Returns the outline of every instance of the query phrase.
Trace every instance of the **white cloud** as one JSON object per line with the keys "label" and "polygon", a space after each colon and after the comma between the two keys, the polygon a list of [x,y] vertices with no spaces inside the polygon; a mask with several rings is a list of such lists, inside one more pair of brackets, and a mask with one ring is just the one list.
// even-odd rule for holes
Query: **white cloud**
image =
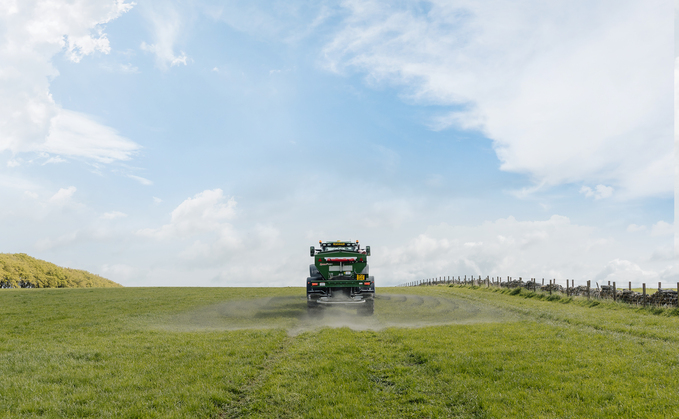
{"label": "white cloud", "polygon": [[156,62],[156,66],[162,70],[167,70],[168,66],[187,65],[188,56],[182,51],[175,54],[175,45],[185,25],[183,20],[186,18],[173,4],[166,2],[162,2],[160,7],[154,7],[148,4],[143,5],[142,12],[153,27],[153,32],[152,34],[154,41],[151,45],[143,41],[140,46],[141,49],[155,55]]}
{"label": "white cloud", "polygon": [[170,222],[157,228],[150,228],[137,231],[135,235],[159,240],[155,247],[162,246],[170,259],[166,265],[174,267],[175,273],[156,278],[155,270],[144,273],[146,280],[141,284],[172,284],[185,283],[207,285],[212,283],[284,285],[289,282],[289,278],[303,275],[307,262],[304,257],[301,266],[298,260],[291,260],[290,256],[300,252],[286,247],[279,227],[270,223],[261,223],[233,225],[236,218],[236,200],[226,197],[220,189],[202,191],[179,204],[171,214]]}
{"label": "white cloud", "polygon": [[645,225],[630,224],[627,228],[627,232],[635,232],[644,231],[647,229]]}
{"label": "white cloud", "polygon": [[137,181],[143,185],[148,186],[149,186],[153,185],[153,181],[147,179],[139,176],[133,175],[132,176],[131,174],[126,176]]}
{"label": "white cloud", "polygon": [[394,199],[390,200],[377,200],[368,206],[363,208],[358,216],[362,227],[371,229],[380,228],[394,229],[400,226],[405,222],[414,216],[414,211],[413,207],[415,203],[405,199]]}
{"label": "white cloud", "polygon": [[628,260],[622,260],[616,258],[608,263],[604,269],[603,269],[594,277],[592,286],[595,283],[602,285],[609,281],[613,282],[617,282],[618,287],[631,281],[634,284],[647,283],[658,278],[658,273],[653,271],[645,271],[638,265]]}
{"label": "white cloud", "polygon": [[152,53],[156,56],[156,60],[158,67],[164,70],[169,66],[175,66],[180,64],[187,65],[188,56],[183,51],[178,55],[174,55],[171,48],[173,44],[165,45],[167,43],[157,44],[147,44],[143,41],[139,47],[144,51]]}
{"label": "white cloud", "polygon": [[323,50],[327,68],[341,73],[355,70],[366,73],[367,83],[388,83],[404,87],[403,96],[408,102],[453,106],[456,110],[432,123],[440,129],[453,125],[468,129],[479,129],[492,139],[503,170],[528,174],[538,184],[548,186],[577,182],[597,182],[614,186],[622,197],[667,196],[672,192],[672,108],[671,104],[673,15],[671,2],[656,0],[617,1],[613,0],[557,2],[530,0],[521,2],[456,0],[436,0],[424,3],[397,3],[380,0],[351,0],[343,3],[347,14],[343,27]]}
{"label": "white cloud", "polygon": [[53,163],[63,163],[67,161],[58,156],[54,156],[56,157],[50,157],[42,164],[45,165]]}
{"label": "white cloud", "polygon": [[132,154],[140,148],[137,144],[121,136],[112,128],[99,124],[86,115],[76,112],[61,109],[51,122],[50,132],[40,149],[52,153],[92,159],[104,163],[109,163],[115,160],[129,160]]}
{"label": "white cloud", "polygon": [[255,2],[239,0],[226,2],[209,0],[202,2],[201,7],[206,14],[214,19],[223,21],[236,30],[244,32],[254,37],[267,37],[288,42],[295,42],[315,34],[315,30],[320,27],[330,18],[338,12],[337,7],[324,1],[318,2],[293,2],[286,0],[273,0],[266,2],[266,8]]}
{"label": "white cloud", "polygon": [[73,186],[66,188],[60,188],[59,191],[54,194],[49,200],[50,203],[55,205],[62,206],[70,202],[73,196],[77,189]]}
{"label": "white cloud", "polygon": [[[228,241],[232,238],[232,226],[226,222],[235,216],[236,201],[232,198],[226,199],[221,189],[207,190],[197,194],[192,198],[188,198],[179,205],[171,214],[171,222],[157,229],[145,229],[138,231],[139,235],[158,239],[179,238],[185,238],[207,232],[215,232],[221,236],[223,240]],[[237,242],[236,238],[232,239]]]}
{"label": "white cloud", "polygon": [[586,280],[630,280],[637,284],[647,281],[660,279],[668,261],[658,256],[664,252],[667,243],[641,236],[637,242],[621,241],[604,235],[594,227],[574,224],[568,217],[554,215],[548,219],[541,221],[518,221],[513,216],[475,226],[452,226],[445,224],[432,226],[425,232],[401,244],[376,248],[371,263],[371,272],[378,273],[385,285],[401,283],[434,275],[480,275],[542,278],[575,279],[577,283],[584,284]]}
{"label": "white cloud", "polygon": [[102,214],[100,218],[108,220],[110,220],[127,217],[127,214],[124,213],[119,211],[110,211],[112,212],[107,212],[103,214]]}
{"label": "white cloud", "polygon": [[664,221],[659,221],[651,227],[651,236],[665,236],[674,234],[674,226],[671,224]]}
{"label": "white cloud", "polygon": [[155,205],[162,203],[163,201],[162,199],[157,197],[153,197],[153,201]]}
{"label": "white cloud", "polygon": [[135,66],[130,63],[126,64],[116,64],[112,66],[111,65],[103,64],[102,63],[101,68],[107,71],[125,74],[136,74],[140,73],[139,69]]}
{"label": "white cloud", "polygon": [[35,244],[35,248],[40,251],[52,249],[59,247],[66,246],[75,242],[79,235],[79,231],[76,231],[64,234],[55,239],[45,238],[38,240]]}
{"label": "white cloud", "polygon": [[124,264],[105,264],[101,266],[101,275],[115,282],[121,283],[133,280],[137,275],[138,277],[140,269]]}
{"label": "white cloud", "polygon": [[120,159],[126,160],[138,146],[132,142],[117,135],[112,129],[94,121],[87,115],[63,109],[54,102],[49,90],[49,81],[59,74],[50,62],[57,53],[64,52],[71,61],[78,62],[84,56],[95,52],[108,53],[110,49],[109,42],[101,26],[129,10],[133,6],[120,0],[64,2],[45,0],[15,2],[12,13],[0,14],[0,25],[3,29],[3,36],[0,40],[0,54],[3,58],[0,64],[0,114],[4,115],[0,126],[0,151],[7,150],[14,152],[53,152],[64,156],[83,157],[104,162]]}
{"label": "white cloud", "polygon": [[612,196],[614,189],[611,187],[599,184],[593,189],[587,186],[582,186],[579,192],[587,197],[594,197],[595,200],[603,199]]}
{"label": "white cloud", "polygon": [[15,159],[10,159],[12,160],[8,160],[7,165],[7,167],[12,168],[17,167],[21,165],[21,162]]}

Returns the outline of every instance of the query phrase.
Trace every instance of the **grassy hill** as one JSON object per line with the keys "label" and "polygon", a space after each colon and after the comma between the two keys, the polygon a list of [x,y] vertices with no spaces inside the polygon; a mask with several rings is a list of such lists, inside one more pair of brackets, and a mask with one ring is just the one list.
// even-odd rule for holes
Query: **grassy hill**
{"label": "grassy hill", "polygon": [[358,317],[355,311],[332,307],[321,317],[307,318],[304,288],[153,288],[0,290],[0,418],[66,417],[119,418],[349,418],[358,417],[401,418],[491,418],[526,417],[557,418],[676,418],[679,411],[679,317],[670,310],[634,308],[607,302],[589,306],[568,299],[550,300],[483,289],[443,287],[379,288],[374,317]]}
{"label": "grassy hill", "polygon": [[65,288],[98,287],[121,287],[121,285],[100,276],[81,270],[60,267],[52,263],[34,258],[22,253],[14,254],[0,253],[0,288]]}

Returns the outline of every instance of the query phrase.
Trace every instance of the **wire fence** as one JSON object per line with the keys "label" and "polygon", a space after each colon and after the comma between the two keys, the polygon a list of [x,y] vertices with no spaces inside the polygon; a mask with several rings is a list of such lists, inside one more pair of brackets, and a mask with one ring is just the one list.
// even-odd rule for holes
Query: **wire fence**
{"label": "wire fence", "polygon": [[596,287],[592,287],[591,280],[587,281],[586,285],[575,285],[575,280],[571,279],[560,280],[548,279],[546,285],[544,277],[539,282],[535,277],[525,281],[520,277],[518,279],[486,276],[485,278],[466,275],[462,276],[443,276],[413,281],[398,285],[405,287],[440,285],[451,285],[508,288],[523,288],[530,291],[561,294],[566,296],[581,297],[591,299],[608,299],[638,306],[673,307],[679,307],[679,281],[675,289],[662,287],[662,283],[658,281],[658,289],[651,293],[647,292],[646,284],[643,282],[641,292],[632,289],[632,283],[628,282],[628,288],[619,288],[616,283],[608,281],[607,285],[600,285],[596,283]]}

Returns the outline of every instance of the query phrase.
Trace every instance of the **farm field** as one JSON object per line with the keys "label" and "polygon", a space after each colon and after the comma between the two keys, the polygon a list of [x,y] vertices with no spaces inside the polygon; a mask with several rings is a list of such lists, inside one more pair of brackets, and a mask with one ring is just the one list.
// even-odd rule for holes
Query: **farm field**
{"label": "farm field", "polygon": [[524,291],[518,295],[493,290],[434,286],[410,288],[379,288],[374,317],[360,317],[348,309],[328,309],[322,318],[307,318],[303,288],[145,288],[0,290],[0,417],[228,418],[233,417],[451,417],[468,418],[537,417],[677,417],[679,406],[679,321],[676,311],[630,308],[614,303],[595,303],[565,299],[551,302]]}

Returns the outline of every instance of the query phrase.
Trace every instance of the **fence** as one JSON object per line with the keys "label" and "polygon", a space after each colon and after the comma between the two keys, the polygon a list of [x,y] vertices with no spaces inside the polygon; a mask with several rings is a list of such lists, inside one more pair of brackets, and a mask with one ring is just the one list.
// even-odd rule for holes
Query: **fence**
{"label": "fence", "polygon": [[565,279],[565,286],[558,284],[556,279],[548,279],[547,286],[543,277],[539,285],[535,277],[525,282],[520,276],[517,281],[508,276],[504,281],[502,277],[489,277],[483,278],[479,275],[477,279],[473,275],[468,278],[464,276],[444,276],[408,282],[400,285],[406,287],[436,285],[442,284],[451,285],[467,285],[504,288],[524,288],[528,290],[564,294],[568,296],[577,296],[592,299],[610,299],[617,301],[639,306],[647,306],[666,307],[679,306],[679,281],[676,290],[662,288],[662,284],[658,281],[658,288],[656,292],[649,295],[646,289],[646,283],[642,284],[642,292],[633,291],[630,281],[627,289],[619,289],[615,282],[600,286],[596,282],[596,288],[592,288],[590,279],[586,285],[575,286],[575,279]]}

